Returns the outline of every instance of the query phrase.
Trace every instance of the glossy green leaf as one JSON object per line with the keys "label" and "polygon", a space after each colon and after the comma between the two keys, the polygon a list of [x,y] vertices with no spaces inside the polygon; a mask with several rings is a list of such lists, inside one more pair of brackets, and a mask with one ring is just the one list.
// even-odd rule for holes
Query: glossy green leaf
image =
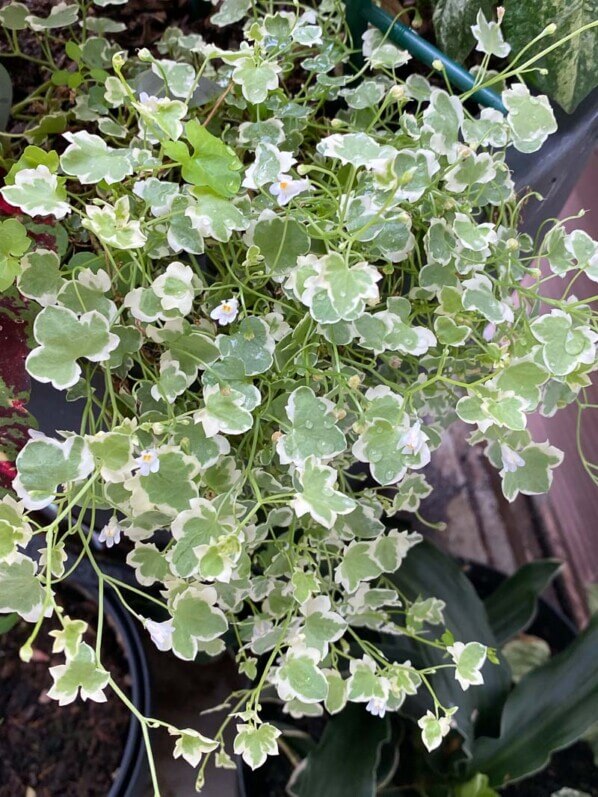
{"label": "glossy green leaf", "polygon": [[276,275],[285,275],[296,266],[298,257],[307,253],[310,247],[310,240],[304,226],[292,219],[282,219],[277,217],[272,219],[264,219],[256,224],[254,234],[254,243],[259,247],[264,259],[265,264],[269,271]]}
{"label": "glossy green leaf", "polygon": [[380,759],[381,746],[390,738],[390,727],[388,718],[381,719],[366,712],[362,706],[350,703],[342,712],[329,720],[317,746],[308,756],[304,765],[292,777],[288,790],[293,797],[356,797],[374,797],[376,790],[376,769]]}
{"label": "glossy green leaf", "polygon": [[496,738],[482,737],[475,742],[469,768],[470,772],[482,772],[488,775],[491,785],[496,786],[531,775],[544,767],[552,753],[567,746],[579,738],[594,721],[598,712],[598,669],[596,665],[596,651],[598,644],[598,617],[594,617],[588,626],[569,647],[546,664],[525,676],[508,697],[502,715],[500,735]]}
{"label": "glossy green leaf", "polygon": [[206,187],[220,195],[227,197],[233,196],[238,190],[241,180],[239,172],[243,165],[231,149],[220,139],[213,135],[196,120],[192,120],[185,125],[185,136],[191,145],[192,154],[182,141],[165,142],[164,151],[172,159],[181,164],[181,172],[183,179],[195,186]]}

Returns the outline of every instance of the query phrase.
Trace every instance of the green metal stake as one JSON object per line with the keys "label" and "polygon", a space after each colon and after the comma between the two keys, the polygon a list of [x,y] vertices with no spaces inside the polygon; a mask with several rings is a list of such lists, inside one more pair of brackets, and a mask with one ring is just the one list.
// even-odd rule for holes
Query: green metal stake
{"label": "green metal stake", "polygon": [[[368,21],[387,35],[389,39],[412,54],[414,58],[431,67],[434,61],[440,61],[443,65],[448,81],[463,92],[474,88],[474,77],[462,66],[454,61],[441,51],[421,37],[413,29],[398,21],[394,21],[389,14],[368,0],[345,0],[347,22],[350,29],[354,47],[359,47],[362,35],[366,30]],[[498,94],[489,88],[480,88],[470,97],[480,104],[498,110],[504,114],[507,112]],[[362,63],[362,59],[358,58],[356,64]]]}

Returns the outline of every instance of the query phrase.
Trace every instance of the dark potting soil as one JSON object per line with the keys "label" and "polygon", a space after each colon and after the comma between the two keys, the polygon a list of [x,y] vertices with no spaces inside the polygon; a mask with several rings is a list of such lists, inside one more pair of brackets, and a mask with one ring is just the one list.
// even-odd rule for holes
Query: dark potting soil
{"label": "dark potting soil", "polygon": [[[209,1],[195,0],[130,0],[124,5],[90,8],[96,16],[108,17],[126,25],[126,30],[117,34],[110,34],[109,38],[124,49],[134,52],[137,48],[148,47],[158,55],[155,45],[169,26],[178,27],[185,33],[198,33],[208,40],[225,48],[239,42],[242,38],[240,25],[222,28],[212,25],[209,20],[215,9]],[[1,58],[5,43],[0,40],[0,61],[6,66],[12,78],[15,103],[24,98],[50,78],[50,74],[47,68],[19,58]],[[73,69],[73,64],[64,53],[65,43],[71,39],[69,28],[52,31],[50,48],[58,69]],[[21,50],[29,56],[44,57],[37,36],[31,31],[25,30],[18,33]],[[21,0],[32,14],[45,18],[56,4],[55,0]],[[62,97],[64,110],[72,106],[72,94],[68,88],[61,87],[54,92],[54,97]],[[41,100],[28,106],[27,113],[42,115],[47,111]],[[11,120],[8,131],[19,132],[25,126],[21,120]],[[7,0],[0,0],[1,8]]]}
{"label": "dark potting soil", "polygon": [[[19,649],[32,631],[31,624],[20,623],[9,632],[0,636],[0,797],[87,797],[107,797],[120,763],[129,725],[129,712],[107,687],[107,703],[77,701],[62,707],[46,696],[52,682],[48,667],[64,663],[64,654],[53,654],[51,650],[53,639],[47,633],[60,625],[53,618],[46,621],[34,644],[34,657],[27,665],[19,659]],[[105,621],[102,641],[103,663],[124,690],[129,691],[129,676],[126,661],[115,633]],[[97,620],[97,605],[77,591],[64,588],[59,596],[68,616],[87,621],[90,627],[84,638],[91,645],[95,645],[95,624]]]}
{"label": "dark potting soil", "polygon": [[547,797],[565,787],[584,792],[594,797],[598,797],[598,771],[594,765],[592,751],[587,744],[579,742],[572,746],[553,755],[549,764],[543,771],[532,777],[502,789],[500,794],[506,797]]}

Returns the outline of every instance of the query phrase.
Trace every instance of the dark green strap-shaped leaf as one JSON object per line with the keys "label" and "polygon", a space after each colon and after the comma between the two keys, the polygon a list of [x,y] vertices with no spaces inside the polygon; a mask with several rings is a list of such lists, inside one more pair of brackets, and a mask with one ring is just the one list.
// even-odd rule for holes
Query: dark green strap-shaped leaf
{"label": "dark green strap-shaped leaf", "polygon": [[511,638],[528,626],[535,616],[538,598],[547,587],[558,572],[562,563],[555,559],[547,559],[529,563],[523,566],[514,574],[503,582],[484,602],[489,622],[500,647]]}
{"label": "dark green strap-shaped leaf", "polygon": [[16,624],[19,620],[19,615],[15,613],[11,613],[6,615],[0,615],[0,634],[6,633],[12,629]]}
{"label": "dark green strap-shaped leaf", "polygon": [[382,745],[390,738],[390,727],[388,718],[381,719],[366,712],[362,705],[350,704],[339,714],[334,716],[327,724],[318,746],[310,753],[291,780],[287,791],[295,797],[361,797],[374,797],[376,790],[376,773]]}
{"label": "dark green strap-shaped leaf", "polygon": [[[494,648],[498,645],[488,621],[483,603],[455,559],[442,552],[426,540],[412,549],[399,569],[391,578],[401,592],[411,599],[434,596],[444,601],[446,605],[444,612],[446,626],[459,642],[477,641]],[[474,733],[474,722],[477,717],[478,732],[491,733],[498,730],[499,717],[511,680],[508,666],[501,655],[499,666],[487,661],[483,669],[484,687],[471,687],[466,693],[455,680],[453,669],[443,669],[431,678],[435,690],[443,706],[460,706],[454,717],[457,727],[463,736],[465,748],[469,749]],[[405,637],[399,637],[384,648],[387,655],[394,655],[398,661],[410,658],[414,665],[424,667],[447,663],[441,651],[409,640]],[[406,710],[412,708],[414,715],[421,716],[421,698],[426,694],[422,691],[416,704],[412,700],[405,703]],[[435,629],[439,636],[442,630]]]}
{"label": "dark green strap-shaped leaf", "polygon": [[589,625],[569,647],[546,664],[528,674],[513,690],[505,703],[499,738],[480,738],[475,742],[469,768],[471,773],[480,772],[487,773],[491,786],[499,786],[506,782],[523,778],[543,769],[553,752],[569,745],[579,738],[598,716],[598,668],[596,664],[596,653],[598,649],[598,617],[594,617]]}
{"label": "dark green strap-shaped leaf", "polygon": [[9,118],[13,95],[12,82],[9,74],[5,67],[0,64],[0,131],[6,130]]}

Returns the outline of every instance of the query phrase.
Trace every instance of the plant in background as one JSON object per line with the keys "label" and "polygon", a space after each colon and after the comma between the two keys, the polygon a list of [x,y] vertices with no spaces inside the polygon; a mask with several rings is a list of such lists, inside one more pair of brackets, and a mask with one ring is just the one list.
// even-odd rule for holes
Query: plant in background
{"label": "plant in background", "polygon": [[[86,625],[62,612],[54,590],[68,575],[65,547],[77,544],[96,570],[101,590],[111,587],[160,648],[186,660],[232,647],[249,685],[231,696],[228,716],[214,738],[136,713],[144,729],[164,726],[176,739],[174,753],[198,768],[198,789],[209,757],[228,768],[233,750],[253,768],[278,752],[279,728],[263,718],[263,698],[276,693],[291,717],[336,714],[348,703],[362,703],[376,717],[399,711],[409,696],[424,696],[417,719],[425,748],[436,750],[453,726],[466,736],[473,723],[469,699],[505,675],[490,635],[458,634],[441,591],[398,587],[403,563],[417,553],[421,539],[396,514],[418,512],[431,488],[422,472],[446,427],[458,417],[472,426],[471,443],[484,445],[508,499],[547,491],[562,454],[546,441],[532,441],[525,418],[538,409],[547,415],[583,396],[595,363],[595,314],[571,289],[580,272],[598,279],[596,243],[555,223],[541,244],[516,231],[521,207],[503,156],[506,146],[536,152],[556,126],[548,100],[531,94],[513,66],[500,79],[514,79],[502,93],[508,115],[477,107],[439,86],[443,75],[397,74],[409,58],[372,28],[364,35],[365,68],[353,74],[342,4],[329,0],[312,7],[225,1],[212,20],[220,26],[242,22],[243,42],[227,50],[169,28],[157,48],[128,55],[101,34],[117,32],[118,24],[62,2],[44,19],[13,2],[0,11],[15,56],[20,29],[39,32],[43,64],[52,67],[51,31],[68,27],[67,66],[20,104],[16,115],[26,129],[4,140],[2,199],[16,210],[2,246],[2,277],[38,308],[27,372],[85,405],[79,433],[34,434],[18,456],[14,492],[0,507],[0,612],[15,612],[34,626],[21,654],[27,658],[45,617],[55,613],[64,629],[55,636],[65,664],[54,668],[50,696],[65,704],[77,698],[103,700],[109,689],[128,700],[101,662],[101,621],[95,650],[85,641]],[[97,562],[89,538],[99,509],[112,514],[100,537],[109,546],[126,546],[139,588],[115,581]],[[547,258],[553,275],[572,275],[562,299],[543,298],[538,258]],[[483,23],[475,32],[487,57],[477,79],[482,86],[489,56],[502,40],[499,26]],[[390,653],[386,637],[434,654],[428,662]],[[48,115],[39,122],[26,109],[43,94]],[[48,218],[43,246],[31,236],[39,216]],[[156,612],[142,615],[131,603],[140,592]],[[225,749],[224,729],[236,725],[233,749]],[[52,505],[55,519],[41,520],[37,512]],[[38,539],[39,559],[26,546]],[[155,793],[160,789],[149,750]]]}
{"label": "plant in background", "polygon": [[[519,55],[525,49],[527,56],[538,54],[543,48],[542,42],[537,39],[549,25],[556,25],[560,36],[577,32],[581,27],[596,21],[597,6],[592,2],[576,4],[561,1],[543,0],[503,0],[499,3],[492,0],[417,0],[416,5],[423,16],[431,10],[435,33],[442,49],[453,58],[463,62],[473,49],[484,52],[474,37],[476,33],[472,26],[480,25],[479,15],[491,17],[493,10],[504,16],[503,24],[505,40],[493,53],[502,58],[508,57],[513,65],[519,61]],[[598,41],[598,31],[589,26],[579,36],[575,35],[566,48],[557,47],[544,53],[535,70],[529,76],[538,89],[545,92],[567,112],[572,112],[577,106],[598,84],[594,62]]]}
{"label": "plant in background", "polygon": [[[484,671],[485,686],[462,693],[459,681],[450,672],[438,673],[435,680],[438,695],[444,704],[459,705],[458,737],[452,730],[441,752],[429,755],[418,737],[419,729],[413,721],[431,708],[424,692],[409,693],[399,712],[389,713],[381,719],[370,717],[351,704],[328,722],[319,740],[308,735],[314,725],[295,728],[283,727],[284,749],[290,749],[287,792],[294,797],[357,797],[419,795],[434,797],[498,797],[497,788],[543,770],[554,751],[571,745],[593,724],[598,700],[598,677],[593,660],[598,632],[597,616],[569,647],[551,658],[551,649],[543,639],[519,632],[527,628],[537,612],[537,599],[561,568],[557,560],[541,560],[526,564],[482,601],[458,563],[426,541],[417,546],[391,580],[407,598],[437,594],[446,604],[445,623],[465,637],[473,636],[501,650],[499,665]],[[383,636],[383,650],[390,660],[408,660],[420,668],[442,662],[442,653],[401,636]],[[528,793],[551,794],[552,779],[543,784],[531,783]],[[553,779],[558,777],[559,766],[551,766]],[[572,791],[571,797],[585,797],[586,792]],[[476,577],[474,565],[474,581],[483,582],[483,572]],[[540,628],[555,619],[543,617]],[[250,780],[248,792],[259,794]],[[341,755],[346,763],[338,767]]]}

